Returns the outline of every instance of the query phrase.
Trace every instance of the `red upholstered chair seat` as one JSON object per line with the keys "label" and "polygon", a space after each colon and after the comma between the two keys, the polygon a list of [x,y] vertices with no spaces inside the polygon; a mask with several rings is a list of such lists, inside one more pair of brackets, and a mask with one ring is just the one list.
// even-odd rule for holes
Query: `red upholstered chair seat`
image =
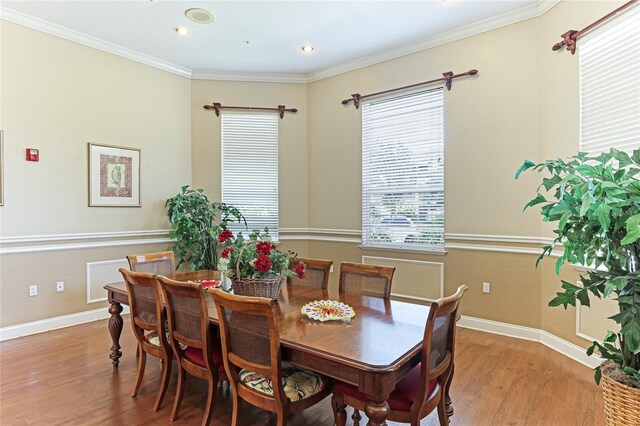
{"label": "red upholstered chair seat", "polygon": [[[220,373],[224,372],[224,367],[222,355],[221,341],[218,339],[213,339],[212,342],[211,360],[216,367],[217,365],[218,372]],[[201,348],[188,347],[184,352],[184,357],[193,363],[200,366],[204,368],[205,364]]]}
{"label": "red upholstered chair seat", "polygon": [[[388,403],[391,410],[398,411],[410,411],[411,406],[415,400],[420,387],[421,371],[421,365],[419,364],[397,384],[395,389],[391,394]],[[365,394],[359,391],[356,386],[340,382],[335,382],[333,386],[334,392],[343,394],[365,402],[369,399]],[[431,394],[435,388],[437,383],[437,379],[433,379],[429,383],[428,393]]]}

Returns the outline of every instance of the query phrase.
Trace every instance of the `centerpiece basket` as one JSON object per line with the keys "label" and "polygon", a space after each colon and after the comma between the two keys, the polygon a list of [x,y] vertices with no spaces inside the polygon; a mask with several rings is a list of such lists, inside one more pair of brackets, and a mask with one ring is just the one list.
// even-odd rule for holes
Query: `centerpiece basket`
{"label": "centerpiece basket", "polygon": [[[261,234],[255,231],[251,234],[248,241],[240,234],[235,238],[231,237],[229,233],[220,240],[227,247],[223,250],[220,266],[223,271],[228,271],[227,275],[231,280],[234,294],[246,296],[269,298],[273,300],[277,299],[283,284],[289,276],[297,275],[300,280],[304,278],[304,266],[296,266],[296,270],[292,271],[288,267],[290,259],[296,257],[295,253],[279,251],[274,243],[270,243],[268,234],[265,229],[265,234]],[[227,270],[229,262],[232,267]]]}

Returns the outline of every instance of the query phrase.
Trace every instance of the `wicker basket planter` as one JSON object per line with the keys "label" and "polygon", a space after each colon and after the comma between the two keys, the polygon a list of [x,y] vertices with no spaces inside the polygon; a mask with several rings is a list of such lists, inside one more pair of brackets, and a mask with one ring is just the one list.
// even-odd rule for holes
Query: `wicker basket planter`
{"label": "wicker basket planter", "polygon": [[274,300],[278,298],[282,285],[287,278],[284,276],[278,276],[271,278],[238,278],[232,279],[233,283],[233,293],[237,295],[269,298]]}
{"label": "wicker basket planter", "polygon": [[601,383],[603,395],[605,418],[607,426],[617,426],[640,425],[640,389],[630,387],[618,382],[607,375],[603,373]]}

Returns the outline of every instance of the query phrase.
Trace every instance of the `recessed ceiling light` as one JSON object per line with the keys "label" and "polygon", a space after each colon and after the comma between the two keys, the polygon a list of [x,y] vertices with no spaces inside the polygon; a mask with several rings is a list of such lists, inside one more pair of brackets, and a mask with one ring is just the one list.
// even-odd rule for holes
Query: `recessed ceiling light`
{"label": "recessed ceiling light", "polygon": [[181,26],[178,26],[173,29],[176,33],[182,36],[185,36],[189,34],[189,29],[186,28]]}
{"label": "recessed ceiling light", "polygon": [[313,46],[309,45],[305,45],[301,47],[301,50],[305,53],[310,53],[314,51],[315,50]]}
{"label": "recessed ceiling light", "polygon": [[215,20],[215,16],[209,11],[205,9],[199,8],[190,8],[185,11],[185,15],[190,21],[201,24],[207,24],[211,23]]}

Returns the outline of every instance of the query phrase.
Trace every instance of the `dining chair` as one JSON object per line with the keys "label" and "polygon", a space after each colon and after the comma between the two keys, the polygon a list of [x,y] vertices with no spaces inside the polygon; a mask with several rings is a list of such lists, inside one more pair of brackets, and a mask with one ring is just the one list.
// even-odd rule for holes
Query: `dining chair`
{"label": "dining chair", "polygon": [[352,294],[359,294],[369,296],[378,297],[386,299],[390,298],[391,287],[393,276],[395,271],[395,267],[387,267],[354,263],[342,262],[340,267],[339,288],[339,293]]}
{"label": "dining chair", "polygon": [[238,417],[242,400],[260,408],[277,414],[277,425],[282,426],[286,424],[289,413],[301,411],[317,403],[330,394],[330,388],[326,378],[312,371],[299,369],[292,364],[281,360],[281,347],[277,321],[278,309],[278,302],[270,299],[232,295],[216,289],[208,289],[216,304],[221,333],[224,366],[231,383],[233,399],[232,426],[236,426],[239,421]]}
{"label": "dining chair", "polygon": [[178,416],[185,389],[187,373],[200,379],[208,381],[208,394],[202,424],[203,426],[208,425],[212,417],[217,390],[218,380],[225,377],[220,340],[212,336],[209,319],[208,296],[201,284],[197,283],[176,281],[163,276],[157,276],[165,301],[168,321],[169,337],[178,368],[178,383],[173,408],[170,419],[173,422]]}
{"label": "dining chair", "polygon": [[131,270],[135,272],[142,272],[156,274],[171,277],[175,274],[175,266],[174,253],[171,251],[166,251],[162,252],[159,252],[135,255],[128,255],[127,258]]}
{"label": "dining chair", "polygon": [[[448,426],[448,417],[446,411],[446,391],[453,371],[457,320],[460,301],[467,289],[465,284],[457,289],[456,293],[448,297],[439,299],[431,304],[426,323],[422,348],[421,362],[396,384],[396,388],[390,395],[388,401],[390,412],[388,419],[396,422],[409,423],[413,426],[419,426],[421,420],[437,407],[440,426]],[[363,411],[368,397],[359,391],[357,387],[343,382],[336,382],[333,387],[332,404],[336,426],[344,426],[346,422],[345,406],[348,405]]]}
{"label": "dining chair", "polygon": [[[339,282],[339,293],[344,294],[356,294],[388,299],[390,298],[391,288],[395,267],[388,267],[346,262],[341,262]],[[353,413],[352,418],[355,423],[359,422],[361,416],[357,408]]]}
{"label": "dining chair", "polygon": [[316,288],[326,290],[328,286],[329,276],[333,263],[331,260],[327,260],[304,258],[295,258],[290,262],[289,267],[292,271],[301,261],[305,266],[306,276],[303,280],[295,276],[288,279],[288,284],[292,284]]}
{"label": "dining chair", "polygon": [[162,373],[160,387],[153,409],[157,411],[160,407],[164,398],[170,381],[172,365],[173,354],[167,339],[165,326],[166,318],[165,310],[161,301],[159,288],[153,274],[132,272],[124,268],[119,269],[124,279],[128,294],[132,328],[137,341],[138,365],[137,373],[131,397],[136,397],[141,385],[145,369],[147,353],[162,360]]}

